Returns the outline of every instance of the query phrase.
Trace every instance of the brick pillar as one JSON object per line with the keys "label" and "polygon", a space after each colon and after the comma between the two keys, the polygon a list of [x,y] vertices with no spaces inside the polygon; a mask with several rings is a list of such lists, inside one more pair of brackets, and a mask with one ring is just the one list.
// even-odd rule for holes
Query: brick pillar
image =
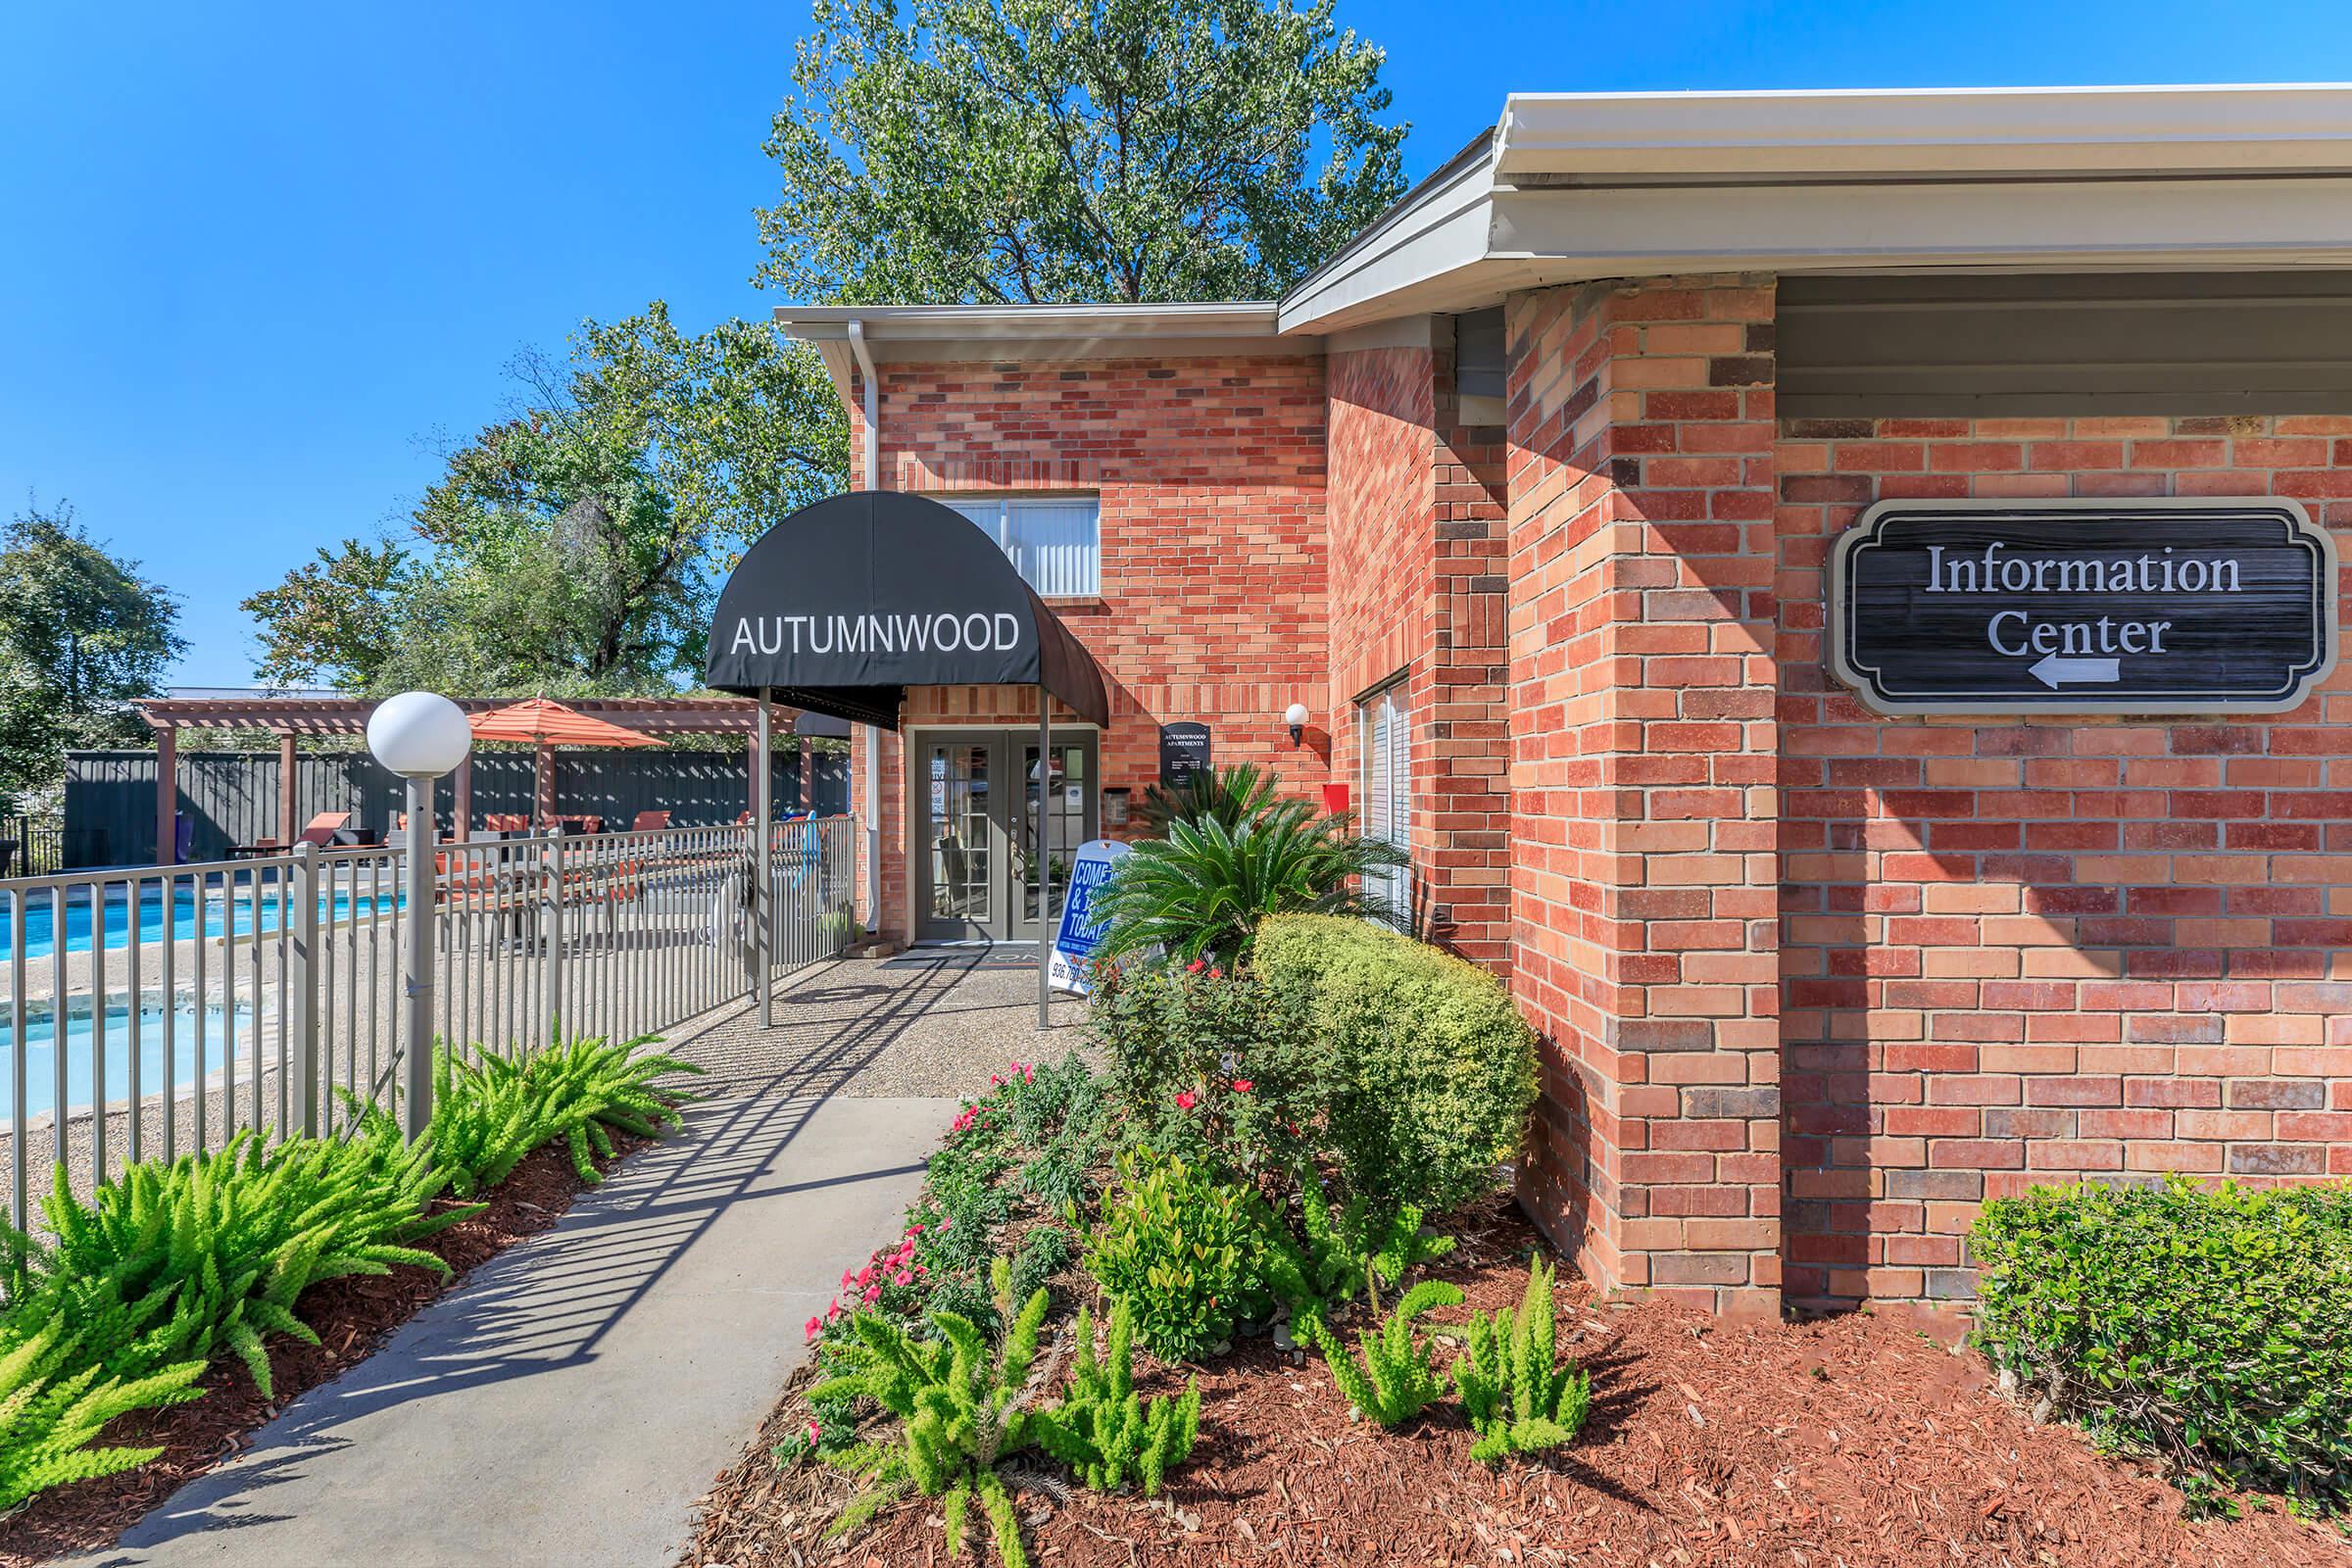
{"label": "brick pillar", "polygon": [[1777,823],[1773,566],[1773,289],[1768,280],[1711,277],[1544,290],[1509,301],[1509,622],[1515,994],[1546,1043],[1541,1128],[1521,1182],[1528,1207],[1602,1285],[1668,1293],[1716,1307],[1778,1306],[1780,1278]]}

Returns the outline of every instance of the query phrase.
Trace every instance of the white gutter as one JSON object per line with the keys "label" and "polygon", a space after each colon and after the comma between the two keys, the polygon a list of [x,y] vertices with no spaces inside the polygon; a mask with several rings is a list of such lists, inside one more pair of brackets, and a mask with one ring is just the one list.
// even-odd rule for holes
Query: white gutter
{"label": "white gutter", "polygon": [[[871,724],[865,727],[865,789],[868,882],[866,930],[880,930],[881,898],[880,865],[881,845],[878,755],[883,731]],[[863,441],[862,467],[866,489],[884,489],[878,459],[878,393],[876,368],[865,339],[863,320],[853,318],[846,322],[847,335],[862,381]]]}

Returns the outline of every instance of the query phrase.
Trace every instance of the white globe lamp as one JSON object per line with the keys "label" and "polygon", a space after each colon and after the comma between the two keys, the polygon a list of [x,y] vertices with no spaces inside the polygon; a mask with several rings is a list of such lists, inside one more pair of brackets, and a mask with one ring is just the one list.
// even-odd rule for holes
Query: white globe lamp
{"label": "white globe lamp", "polygon": [[371,754],[387,770],[408,779],[435,779],[459,767],[471,748],[472,734],[464,710],[456,703],[436,693],[413,690],[387,699],[376,707],[367,723],[367,739]]}
{"label": "white globe lamp", "polygon": [[431,1114],[435,925],[437,897],[432,800],[434,780],[458,767],[469,753],[472,736],[466,714],[455,703],[436,693],[413,690],[385,700],[370,713],[366,730],[369,751],[382,766],[407,780],[407,824],[404,839],[402,1125],[411,1141],[423,1136]]}
{"label": "white globe lamp", "polygon": [[1295,749],[1301,743],[1304,728],[1310,716],[1310,712],[1305,704],[1295,702],[1288,707],[1284,715],[1284,721]]}

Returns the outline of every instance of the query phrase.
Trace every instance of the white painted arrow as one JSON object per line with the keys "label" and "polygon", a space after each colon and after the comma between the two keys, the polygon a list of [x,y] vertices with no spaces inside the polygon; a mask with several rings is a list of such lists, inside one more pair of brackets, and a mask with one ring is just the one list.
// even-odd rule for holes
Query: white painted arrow
{"label": "white painted arrow", "polygon": [[2112,658],[2064,658],[2054,654],[2046,656],[2031,667],[2031,673],[2052,690],[2066,683],[2083,684],[2116,683],[2119,679],[2119,660]]}

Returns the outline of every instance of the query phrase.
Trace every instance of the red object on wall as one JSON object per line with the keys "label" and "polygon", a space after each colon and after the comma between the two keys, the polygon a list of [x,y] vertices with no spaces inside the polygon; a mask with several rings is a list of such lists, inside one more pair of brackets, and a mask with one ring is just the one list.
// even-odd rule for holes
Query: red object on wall
{"label": "red object on wall", "polygon": [[1349,785],[1343,782],[1322,785],[1323,806],[1328,814],[1339,814],[1349,809]]}

